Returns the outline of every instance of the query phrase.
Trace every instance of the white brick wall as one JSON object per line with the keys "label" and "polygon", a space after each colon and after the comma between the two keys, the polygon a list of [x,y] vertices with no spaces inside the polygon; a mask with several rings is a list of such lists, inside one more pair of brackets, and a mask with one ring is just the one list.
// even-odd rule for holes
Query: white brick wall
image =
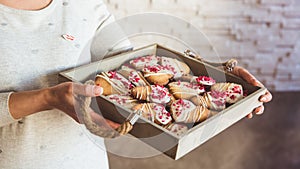
{"label": "white brick wall", "polygon": [[[225,60],[234,57],[238,59],[241,65],[245,67],[251,72],[270,89],[279,91],[300,90],[300,0],[104,0],[107,4],[111,12],[118,18],[120,18],[138,13],[147,12],[161,12],[170,14],[178,17],[184,19],[204,32],[208,37],[220,55],[221,60]],[[203,49],[203,52],[211,51],[211,47],[204,48],[203,44],[199,43],[199,48]],[[196,41],[196,37],[190,37],[192,41]]]}

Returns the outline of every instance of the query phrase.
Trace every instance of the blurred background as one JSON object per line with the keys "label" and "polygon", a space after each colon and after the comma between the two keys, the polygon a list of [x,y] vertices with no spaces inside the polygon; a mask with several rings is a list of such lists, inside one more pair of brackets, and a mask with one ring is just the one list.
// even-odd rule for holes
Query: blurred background
{"label": "blurred background", "polygon": [[[300,0],[104,0],[110,11],[118,19],[135,14],[146,12],[159,12],[176,16],[185,20],[205,33],[213,46],[218,51],[221,60],[236,58],[241,66],[245,67],[261,81],[272,91],[274,100],[266,105],[265,115],[250,120],[246,119],[242,120],[178,161],[174,161],[163,155],[141,159],[132,159],[118,156],[114,154],[109,154],[111,169],[160,168],[225,168],[258,168],[287,169],[300,168],[300,108],[298,99],[300,92]],[[186,25],[187,30],[191,25]]]}

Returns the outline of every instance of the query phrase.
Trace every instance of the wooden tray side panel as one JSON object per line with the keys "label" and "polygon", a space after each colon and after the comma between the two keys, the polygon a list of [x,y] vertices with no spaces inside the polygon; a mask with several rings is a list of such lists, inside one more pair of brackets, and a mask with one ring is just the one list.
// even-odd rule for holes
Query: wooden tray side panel
{"label": "wooden tray side panel", "polygon": [[261,89],[253,93],[252,97],[245,98],[243,102],[236,103],[239,105],[234,105],[223,111],[199,125],[194,128],[186,135],[181,139],[180,139],[176,156],[176,159],[178,159],[191,151],[211,138],[215,136],[238,121],[246,117],[246,115],[253,111],[253,108],[261,105],[262,103],[258,101],[260,96],[261,95],[266,92],[266,89]]}

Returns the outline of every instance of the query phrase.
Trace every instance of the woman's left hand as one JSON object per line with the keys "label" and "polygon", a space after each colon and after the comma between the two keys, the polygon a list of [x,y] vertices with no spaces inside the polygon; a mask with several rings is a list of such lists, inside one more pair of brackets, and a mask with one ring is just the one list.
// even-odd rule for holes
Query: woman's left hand
{"label": "woman's left hand", "polygon": [[[240,77],[245,80],[249,83],[255,86],[264,87],[264,85],[253,76],[249,71],[244,68],[237,66],[236,66],[231,73],[233,73],[235,75]],[[252,113],[248,114],[247,116],[248,118],[252,118],[253,116],[253,114],[259,115],[263,114],[264,110],[264,105],[261,105],[253,110]],[[264,95],[260,96],[259,101],[265,103],[270,102],[272,99],[272,94],[268,91],[266,91],[266,93]]]}

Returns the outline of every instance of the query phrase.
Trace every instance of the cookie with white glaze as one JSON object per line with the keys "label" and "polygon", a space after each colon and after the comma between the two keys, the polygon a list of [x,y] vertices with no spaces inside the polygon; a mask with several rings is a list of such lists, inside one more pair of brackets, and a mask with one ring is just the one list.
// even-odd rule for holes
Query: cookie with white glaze
{"label": "cookie with white glaze", "polygon": [[131,66],[135,68],[137,70],[141,70],[146,66],[148,66],[157,65],[160,59],[161,58],[155,55],[148,55],[150,56],[145,56],[139,57],[134,59],[129,62]]}
{"label": "cookie with white glaze", "polygon": [[187,99],[187,100],[191,98],[192,97],[196,96],[205,92],[205,89],[203,85],[197,83],[193,83],[181,81],[176,81],[178,82],[173,82],[168,84],[169,89],[171,94],[177,99]]}
{"label": "cookie with white glaze", "polygon": [[151,122],[155,122],[157,124],[164,126],[169,124],[172,122],[172,118],[170,113],[167,111],[163,105],[155,103],[143,103],[138,105],[137,105],[132,108],[135,111],[139,111],[141,112],[143,117],[151,121]]}
{"label": "cookie with white glaze", "polygon": [[181,76],[178,80],[185,81],[189,82],[196,83],[207,86],[211,86],[215,84],[216,82],[212,77],[204,76],[195,76],[188,74],[190,75],[185,75]]}
{"label": "cookie with white glaze", "polygon": [[131,90],[131,95],[135,98],[139,100],[141,100],[151,102],[162,104],[166,104],[170,102],[171,100],[171,96],[172,96],[169,92],[169,91],[166,87],[158,85],[152,85],[150,86],[142,86],[136,87]]}
{"label": "cookie with white glaze", "polygon": [[203,106],[209,109],[214,110],[221,111],[219,110],[224,110],[226,107],[226,92],[210,91],[211,92],[206,92],[203,96],[197,95],[199,96],[195,96],[190,99],[196,106]]}
{"label": "cookie with white glaze", "polygon": [[115,103],[117,103],[125,107],[130,109],[138,104],[139,104],[137,99],[132,98],[131,96],[126,95],[112,94],[114,95],[110,95],[106,96],[107,99]]}
{"label": "cookie with white glaze", "polygon": [[173,73],[169,70],[165,69],[163,66],[156,64],[158,65],[146,66],[144,67],[142,71],[146,80],[152,84],[162,85],[163,86],[169,83],[169,80],[173,77]]}
{"label": "cookie with white glaze", "polygon": [[237,102],[242,99],[243,99],[244,95],[243,94],[243,87],[241,85],[234,83],[216,83],[211,87],[211,91],[227,92],[226,93],[226,102],[232,104]]}
{"label": "cookie with white glaze", "polygon": [[166,128],[166,129],[175,134],[178,136],[180,136],[184,134],[188,131],[188,127],[184,124],[172,123],[164,128]]}
{"label": "cookie with white glaze", "polygon": [[183,62],[182,62],[177,59],[166,57],[161,57],[160,62],[160,63],[165,69],[170,70],[173,74],[174,76],[172,77],[176,79],[182,76],[190,73],[190,69],[188,65]]}
{"label": "cookie with white glaze", "polygon": [[95,84],[102,87],[103,89],[103,95],[120,94],[126,95],[130,94],[131,89],[134,87],[129,80],[128,80],[120,74],[114,71],[111,71],[107,72],[102,72],[102,73],[97,75],[95,79]]}
{"label": "cookie with white glaze", "polygon": [[122,66],[121,69],[118,70],[118,74],[119,73],[129,80],[130,82],[136,86],[146,86],[150,85],[146,79],[145,79],[140,71],[136,71],[136,70],[131,68],[127,66]]}
{"label": "cookie with white glaze", "polygon": [[205,107],[203,106],[198,106],[194,105],[191,101],[187,100],[179,99],[172,103],[171,108],[170,106],[170,111],[175,122],[182,123],[194,123],[201,122],[205,120],[213,114],[213,112]]}

